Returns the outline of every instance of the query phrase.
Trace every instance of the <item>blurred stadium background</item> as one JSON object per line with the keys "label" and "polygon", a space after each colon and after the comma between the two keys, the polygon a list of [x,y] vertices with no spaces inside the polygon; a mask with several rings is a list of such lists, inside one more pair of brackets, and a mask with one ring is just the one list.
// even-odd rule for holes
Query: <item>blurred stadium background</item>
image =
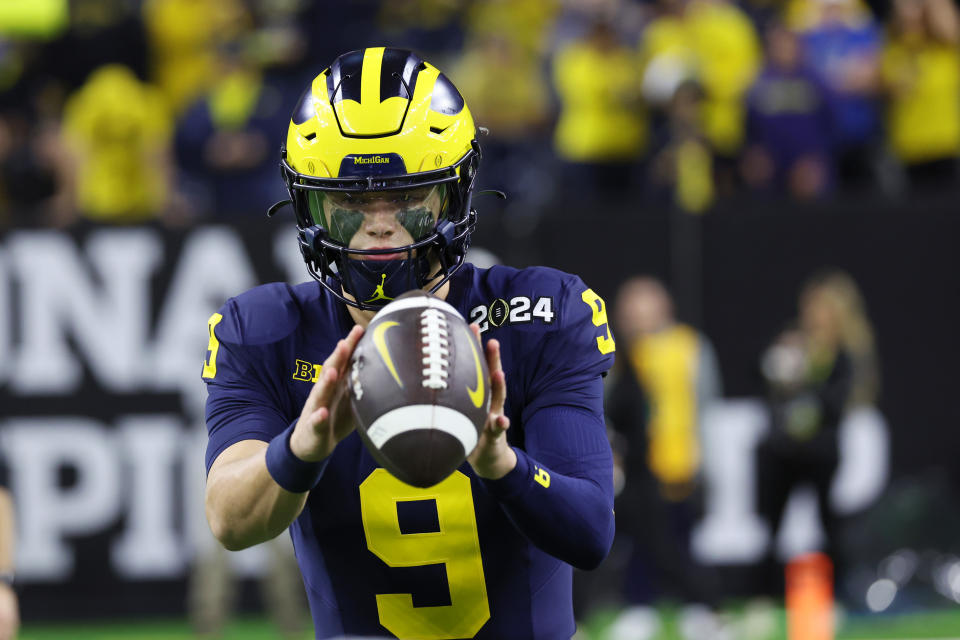
{"label": "blurred stadium background", "polygon": [[[233,554],[217,551],[202,516],[203,393],[198,371],[206,349],[205,320],[226,298],[262,281],[306,279],[291,219],[268,220],[263,213],[284,195],[276,162],[291,110],[306,83],[340,52],[379,45],[410,47],[445,71],[462,91],[485,135],[480,188],[503,189],[508,200],[479,196],[475,261],[545,265],[576,272],[614,307],[621,285],[635,275],[653,276],[669,288],[678,320],[712,343],[722,390],[700,413],[693,445],[703,456],[687,470],[700,498],[686,502],[688,561],[714,586],[705,605],[663,570],[635,562],[643,537],[624,532],[600,571],[576,576],[576,605],[583,638],[721,638],[759,640],[787,637],[782,570],[771,580],[763,565],[827,547],[836,560],[837,638],[960,638],[960,406],[957,399],[960,313],[960,23],[952,0],[0,0],[0,441],[18,511],[18,577],[25,639],[311,638],[288,544]],[[798,312],[798,296],[809,277],[826,269],[842,270],[859,289],[874,348],[875,392],[846,412],[839,434],[839,467],[830,485],[828,529],[809,487],[791,492],[782,527],[774,531],[758,511],[758,450],[769,430],[763,354]],[[620,495],[617,517],[643,523],[674,498],[636,499]],[[626,448],[634,424],[611,424],[611,435],[627,478],[646,462]],[[630,349],[622,338],[617,358],[626,365]]]}

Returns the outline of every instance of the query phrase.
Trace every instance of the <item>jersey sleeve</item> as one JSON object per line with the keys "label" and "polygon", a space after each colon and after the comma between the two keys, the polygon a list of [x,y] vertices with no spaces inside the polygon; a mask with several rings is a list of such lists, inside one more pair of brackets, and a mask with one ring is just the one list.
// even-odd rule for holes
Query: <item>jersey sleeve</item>
{"label": "jersey sleeve", "polygon": [[540,409],[547,406],[564,405],[602,414],[602,403],[598,404],[593,394],[583,392],[584,388],[590,388],[589,382],[606,374],[614,362],[615,343],[607,321],[606,303],[578,277],[569,276],[562,281],[559,310],[559,329],[545,334],[541,347],[535,355],[533,365],[526,370],[526,395],[523,413],[524,423]]}
{"label": "jersey sleeve", "polygon": [[566,280],[560,309],[561,321],[558,330],[547,334],[532,370],[528,372],[526,407],[522,410],[523,448],[516,448],[517,466],[503,478],[484,482],[518,529],[540,549],[581,569],[595,568],[609,552],[614,533],[612,456],[603,415],[603,387],[601,377],[613,363],[614,342],[606,323],[606,309],[603,301],[577,277]]}
{"label": "jersey sleeve", "polygon": [[208,325],[209,339],[207,356],[203,366],[202,379],[206,383],[208,392],[205,415],[208,434],[208,442],[205,461],[207,472],[219,455],[231,445],[244,440],[260,440],[268,442],[289,425],[281,397],[267,372],[267,363],[271,360],[264,344],[246,344],[244,338],[243,316],[234,300],[230,300],[210,318]]}

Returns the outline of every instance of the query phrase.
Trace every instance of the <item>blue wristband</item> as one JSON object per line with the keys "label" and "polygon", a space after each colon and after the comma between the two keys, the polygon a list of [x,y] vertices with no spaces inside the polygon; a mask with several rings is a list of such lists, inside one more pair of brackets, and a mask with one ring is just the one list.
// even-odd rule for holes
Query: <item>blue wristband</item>
{"label": "blue wristband", "polygon": [[293,453],[290,447],[290,440],[296,421],[285,430],[271,440],[267,448],[265,458],[267,470],[275,482],[282,488],[292,493],[302,493],[310,490],[315,487],[328,463],[330,457],[318,462],[310,462],[302,460]]}

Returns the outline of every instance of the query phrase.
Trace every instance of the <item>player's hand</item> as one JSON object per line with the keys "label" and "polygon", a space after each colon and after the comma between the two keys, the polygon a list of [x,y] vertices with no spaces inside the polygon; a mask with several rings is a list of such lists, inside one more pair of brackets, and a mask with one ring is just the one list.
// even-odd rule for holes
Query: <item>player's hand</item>
{"label": "player's hand", "polygon": [[330,455],[337,443],[346,437],[355,428],[348,411],[342,410],[347,406],[338,402],[343,398],[337,397],[346,391],[346,386],[340,383],[344,377],[352,354],[365,329],[356,324],[345,339],[340,340],[334,350],[323,364],[317,381],[312,388],[293,432],[290,443],[292,452],[299,458],[306,461],[319,461]]}
{"label": "player's hand", "polygon": [[12,588],[5,584],[0,584],[0,640],[11,640],[17,637],[17,633],[19,626],[19,613],[18,602],[16,594]]}
{"label": "player's hand", "polygon": [[[476,447],[467,459],[479,477],[491,479],[499,479],[514,468],[517,462],[516,454],[507,442],[506,432],[510,423],[509,418],[504,413],[504,406],[506,398],[506,388],[505,375],[501,363],[499,341],[492,339],[486,344],[486,354],[490,376],[491,398],[490,410]],[[470,327],[479,341],[480,337],[479,328],[472,323]]]}

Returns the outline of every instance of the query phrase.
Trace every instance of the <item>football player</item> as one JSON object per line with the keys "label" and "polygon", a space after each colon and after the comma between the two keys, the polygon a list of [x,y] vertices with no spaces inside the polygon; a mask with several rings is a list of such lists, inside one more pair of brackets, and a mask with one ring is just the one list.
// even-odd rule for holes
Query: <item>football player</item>
{"label": "football player", "polygon": [[[213,533],[228,549],[245,549],[290,529],[319,639],[345,634],[429,638],[555,639],[573,636],[572,568],[594,569],[606,556],[613,537],[612,458],[604,427],[601,378],[612,364],[614,348],[603,301],[577,277],[548,268],[477,268],[464,261],[477,215],[470,201],[480,159],[477,129],[459,91],[439,70],[408,50],[370,48],[343,54],[317,76],[294,109],[280,163],[299,231],[299,246],[313,280],[301,285],[268,284],[228,300],[209,321],[209,347],[202,375],[209,391],[206,412],[208,430],[206,512]],[[456,307],[482,334],[490,370],[491,408],[478,445],[461,468],[435,487],[420,489],[403,484],[378,467],[348,420],[335,420],[335,387],[364,329],[378,309],[404,291],[426,289]]]}

